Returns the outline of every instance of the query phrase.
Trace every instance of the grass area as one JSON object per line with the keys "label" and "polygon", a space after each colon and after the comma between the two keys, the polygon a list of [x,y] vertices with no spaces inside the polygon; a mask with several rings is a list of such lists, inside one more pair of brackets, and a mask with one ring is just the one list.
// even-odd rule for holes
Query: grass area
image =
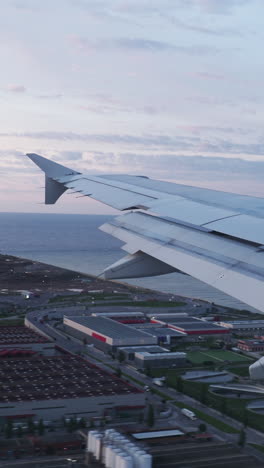
{"label": "grass area", "polygon": [[207,414],[202,411],[192,407],[192,406],[184,404],[180,402],[173,402],[174,405],[179,407],[182,408],[186,408],[194,412],[197,417],[202,420],[220,430],[226,433],[232,433],[234,434],[239,432],[240,431],[230,425],[212,416]]}
{"label": "grass area", "polygon": [[24,318],[18,318],[16,319],[12,319],[14,320],[8,319],[4,319],[0,321],[0,327],[3,326],[17,326],[24,325]]}
{"label": "grass area", "polygon": [[127,379],[131,380],[137,384],[141,386],[145,386],[145,383],[139,380],[134,377],[133,377],[130,375],[123,372],[121,374],[121,378],[124,377],[129,378]]}
{"label": "grass area", "polygon": [[183,302],[158,301],[135,301],[123,302],[119,301],[121,302],[111,302],[110,306],[111,305],[122,306],[144,307],[149,307],[153,308],[166,307],[170,308],[184,306],[187,304]]}
{"label": "grass area", "polygon": [[90,302],[93,300],[110,300],[114,299],[114,300],[118,299],[125,300],[130,299],[130,294],[124,294],[126,293],[120,294],[114,294],[107,293],[109,294],[97,293],[92,293],[88,294],[76,294],[62,295],[58,295],[54,297],[49,299],[49,303],[66,302],[85,302],[89,301]]}
{"label": "grass area", "polygon": [[207,350],[205,351],[187,352],[187,358],[194,364],[201,364],[205,362],[211,362],[220,364],[226,362],[226,361],[231,362],[237,363],[248,362],[252,361],[252,359],[246,356],[229,351],[223,350]]}
{"label": "grass area", "polygon": [[249,375],[249,373],[248,366],[242,367],[230,367],[226,369],[228,371],[242,377],[248,377]]}
{"label": "grass area", "polygon": [[173,400],[174,399],[165,393],[152,387],[151,391],[159,396],[164,400],[169,401],[169,400]]}
{"label": "grass area", "polygon": [[264,445],[261,445],[253,443],[249,443],[249,445],[262,452],[264,452]]}

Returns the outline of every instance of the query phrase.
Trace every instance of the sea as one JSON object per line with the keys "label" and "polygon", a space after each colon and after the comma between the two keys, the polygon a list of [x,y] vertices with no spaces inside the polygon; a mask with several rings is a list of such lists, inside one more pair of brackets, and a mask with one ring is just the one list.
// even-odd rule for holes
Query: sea
{"label": "sea", "polygon": [[[59,214],[15,213],[0,213],[0,254],[9,254],[19,257],[40,261],[45,263],[62,267],[72,270],[97,276],[108,266],[127,254],[121,249],[122,242],[99,230],[99,226],[110,220],[113,216],[101,215]],[[155,277],[126,280],[121,280],[127,283],[151,289],[182,296],[201,299],[234,308],[252,310],[249,306],[191,277],[178,273],[174,273]]]}

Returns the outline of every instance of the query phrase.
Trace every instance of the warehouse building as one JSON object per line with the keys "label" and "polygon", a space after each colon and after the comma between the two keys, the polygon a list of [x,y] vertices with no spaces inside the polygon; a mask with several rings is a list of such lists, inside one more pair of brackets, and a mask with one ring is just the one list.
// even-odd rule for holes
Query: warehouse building
{"label": "warehouse building", "polygon": [[182,352],[170,352],[166,349],[159,346],[151,346],[141,347],[135,346],[137,347],[123,347],[119,348],[119,352],[124,353],[125,360],[130,363],[137,368],[143,369],[150,368],[148,369],[157,368],[168,368],[181,367],[186,364],[186,353]]}
{"label": "warehouse building", "polygon": [[133,326],[138,329],[146,332],[152,335],[157,337],[158,343],[160,345],[165,344],[169,346],[177,344],[184,339],[187,335],[186,333],[170,328],[166,325],[157,324],[155,323],[150,323],[148,322],[144,324],[137,324]]}
{"label": "warehouse building", "polygon": [[95,312],[97,313],[92,313],[92,316],[101,317],[106,317],[119,322],[122,323],[132,324],[145,323],[146,321],[144,314],[141,312]]}
{"label": "warehouse building", "polygon": [[250,340],[239,340],[236,346],[237,346],[237,348],[243,351],[250,352],[263,352],[264,350],[264,341]]}
{"label": "warehouse building", "polygon": [[121,406],[133,411],[145,406],[145,397],[142,391],[111,374],[76,356],[69,355],[61,357],[36,357],[29,359],[0,359],[0,378],[1,382],[0,395],[0,421],[9,418],[43,418],[43,420],[55,420],[63,417],[83,417],[88,418],[115,414]]}
{"label": "warehouse building", "polygon": [[66,331],[80,339],[84,339],[93,344],[97,347],[105,351],[110,350],[114,351],[117,347],[124,346],[147,345],[157,344],[157,337],[145,332],[132,327],[127,324],[117,322],[107,317],[68,317],[64,316],[63,323]]}
{"label": "warehouse building", "polygon": [[151,323],[156,323],[164,325],[167,324],[168,327],[174,330],[185,333],[189,337],[194,337],[194,339],[196,335],[202,336],[200,335],[219,335],[224,336],[229,334],[229,330],[213,323],[204,321],[200,319],[188,316],[189,317],[176,317],[178,318],[167,316],[156,318],[156,317],[151,319]]}
{"label": "warehouse building", "polygon": [[264,330],[264,320],[242,320],[240,321],[224,321],[218,322],[219,325],[228,329],[229,331],[233,333],[246,335],[251,336],[258,335],[262,335]]}

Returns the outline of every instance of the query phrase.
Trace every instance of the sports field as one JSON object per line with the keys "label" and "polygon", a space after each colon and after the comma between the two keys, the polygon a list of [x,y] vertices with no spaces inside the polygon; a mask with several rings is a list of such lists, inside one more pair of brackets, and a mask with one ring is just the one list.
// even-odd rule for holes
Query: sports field
{"label": "sports field", "polygon": [[225,361],[237,363],[242,362],[250,362],[252,359],[246,356],[229,351],[221,350],[204,350],[206,351],[188,352],[187,357],[192,363],[197,364],[203,364],[204,361],[211,361],[215,363],[224,363]]}

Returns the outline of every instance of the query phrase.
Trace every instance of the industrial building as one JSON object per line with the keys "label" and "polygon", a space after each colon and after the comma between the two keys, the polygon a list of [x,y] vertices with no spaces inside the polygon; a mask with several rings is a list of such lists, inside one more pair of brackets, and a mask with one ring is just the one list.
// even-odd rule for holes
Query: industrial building
{"label": "industrial building", "polygon": [[88,343],[93,343],[97,347],[104,350],[114,350],[118,347],[123,346],[148,345],[157,344],[157,337],[143,331],[134,328],[126,324],[121,323],[106,317],[96,317],[92,316],[86,317],[85,316],[79,317],[64,317],[63,323],[66,331],[81,339],[86,339]]}
{"label": "industrial building", "polygon": [[55,352],[54,342],[41,335],[35,331],[25,326],[0,326],[0,352],[2,356],[6,355],[15,355],[13,351],[16,351],[16,355],[22,354],[28,352],[29,355],[32,351],[46,355],[53,355]]}
{"label": "industrial building", "polygon": [[104,416],[113,414],[121,407],[126,407],[128,411],[144,407],[145,403],[145,397],[142,391],[111,374],[76,356],[68,355],[61,357],[34,357],[30,359],[0,359],[0,378],[1,382],[0,395],[0,421],[8,417],[17,418],[41,418],[48,420],[58,419],[62,417],[83,417],[90,418],[96,416]]}
{"label": "industrial building", "polygon": [[257,335],[262,335],[264,330],[264,320],[242,320],[240,321],[222,321],[218,323],[221,327],[224,327],[230,330],[230,332],[238,334],[240,333],[244,335],[252,336]]}
{"label": "industrial building", "polygon": [[143,369],[150,368],[168,368],[181,367],[186,364],[186,353],[182,352],[170,352],[166,349],[159,346],[151,346],[141,347],[135,346],[137,347],[125,347],[119,348],[119,352],[124,353],[125,360],[137,368]]}
{"label": "industrial building", "polygon": [[239,340],[236,346],[237,346],[237,348],[243,351],[250,352],[263,352],[264,350],[264,341],[250,340]]}
{"label": "industrial building", "polygon": [[138,329],[146,332],[152,335],[152,336],[156,336],[158,341],[158,344],[174,345],[178,343],[180,341],[187,337],[187,334],[181,331],[175,330],[165,325],[162,326],[161,324],[147,322],[143,324],[135,324],[134,327]]}
{"label": "industrial building", "polygon": [[136,324],[145,323],[146,321],[144,314],[141,312],[127,312],[129,313],[123,312],[96,312],[91,314],[93,315],[91,316],[102,317],[106,317],[119,322],[122,323],[132,324]]}
{"label": "industrial building", "polygon": [[175,330],[179,332],[184,333],[189,336],[198,335],[221,335],[223,336],[228,334],[229,330],[226,328],[194,317],[186,316],[177,317],[168,315],[164,315],[164,317],[154,317],[151,319],[151,323],[166,325],[171,329]]}

